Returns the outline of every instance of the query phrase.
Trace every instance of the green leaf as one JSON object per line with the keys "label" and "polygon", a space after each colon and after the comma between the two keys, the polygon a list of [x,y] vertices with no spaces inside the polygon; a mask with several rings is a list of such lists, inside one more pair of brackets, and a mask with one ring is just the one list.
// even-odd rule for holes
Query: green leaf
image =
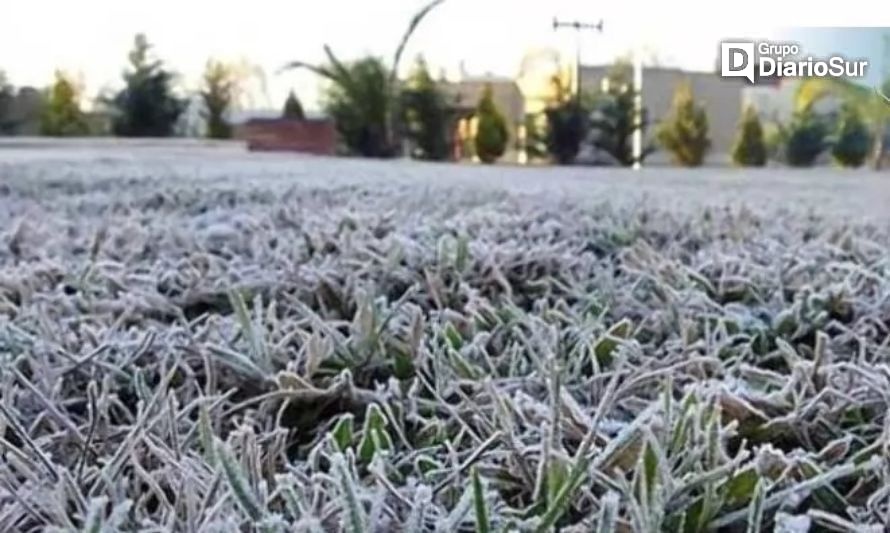
{"label": "green leaf", "polygon": [[271,362],[266,347],[265,341],[261,330],[255,326],[243,297],[239,291],[231,290],[228,294],[230,304],[235,314],[238,323],[241,329],[242,334],[247,342],[253,362],[266,372],[271,372]]}
{"label": "green leaf", "polygon": [[755,468],[747,468],[738,472],[725,484],[723,488],[728,504],[735,506],[749,502],[760,479],[760,478]]}
{"label": "green leaf", "polygon": [[549,503],[555,501],[557,496],[568,481],[569,473],[569,468],[568,461],[563,457],[552,456],[548,464],[546,481],[547,491],[546,501]]}
{"label": "green leaf", "polygon": [[411,355],[408,351],[397,349],[393,349],[393,358],[392,362],[393,368],[393,373],[398,380],[407,380],[413,377],[415,373],[414,361]]}
{"label": "green leaf", "polygon": [[764,507],[764,502],[767,491],[762,480],[758,479],[755,483],[751,496],[751,501],[748,512],[748,526],[747,533],[760,533],[763,521]]}
{"label": "green leaf", "polygon": [[651,443],[647,441],[642,455],[643,470],[646,492],[645,496],[648,501],[652,502],[652,496],[658,483],[658,469],[659,459]]}
{"label": "green leaf", "polygon": [[346,458],[339,454],[335,457],[334,464],[334,468],[338,471],[340,483],[340,488],[346,504],[346,515],[344,518],[344,529],[349,533],[363,533],[366,529],[367,520],[364,509],[359,501],[358,492],[355,481],[348,468]]}
{"label": "green leaf", "polygon": [[454,325],[449,322],[444,326],[443,330],[446,340],[451,348],[456,351],[459,351],[463,344],[463,339],[461,335],[454,326]]}
{"label": "green leaf", "polygon": [[482,484],[479,476],[478,469],[474,467],[472,475],[472,481],[477,533],[490,533],[490,522],[485,500],[485,496]]}
{"label": "green leaf", "polygon": [[683,520],[684,526],[684,533],[698,533],[706,530],[702,525],[707,519],[704,515],[705,502],[703,498],[700,498],[686,508]]}
{"label": "green leaf", "polygon": [[680,413],[674,427],[668,452],[668,456],[680,452],[686,441],[686,436],[691,409],[699,402],[693,393],[684,398]]}
{"label": "green leaf", "polygon": [[563,515],[571,503],[575,491],[580,485],[587,473],[587,468],[590,462],[587,457],[579,457],[572,469],[567,480],[562,487],[554,497],[552,502],[548,502],[547,507],[538,526],[535,530],[536,533],[545,533],[549,531]]}
{"label": "green leaf", "polygon": [[451,349],[449,352],[449,358],[458,376],[465,379],[478,380],[484,375],[483,371],[469,361],[461,354],[457,351]]}
{"label": "green leaf", "polygon": [[387,422],[386,418],[380,407],[376,404],[372,404],[368,406],[362,431],[362,435],[358,450],[358,457],[361,462],[367,464],[372,461],[377,451],[392,448],[392,441],[386,430]]}
{"label": "green leaf", "polygon": [[216,454],[222,466],[224,475],[232,491],[239,506],[254,523],[260,522],[263,518],[264,513],[255,495],[252,490],[239,462],[233,456],[227,445],[221,442],[219,442],[216,448]]}
{"label": "green leaf", "polygon": [[146,383],[143,370],[141,368],[137,368],[134,373],[133,382],[134,387],[137,397],[143,402],[148,402],[152,396],[152,395]]}
{"label": "green leaf", "polygon": [[332,436],[339,451],[343,452],[352,446],[354,437],[354,416],[350,413],[346,413],[340,417],[332,431]]}
{"label": "green leaf", "polygon": [[601,365],[608,365],[612,362],[614,350],[618,347],[621,341],[628,338],[632,329],[632,323],[626,318],[615,324],[601,337],[595,342],[594,351],[597,361]]}
{"label": "green leaf", "polygon": [[421,475],[421,477],[426,477],[426,474],[430,472],[441,468],[442,466],[439,462],[425,455],[420,455],[415,461],[415,468]]}

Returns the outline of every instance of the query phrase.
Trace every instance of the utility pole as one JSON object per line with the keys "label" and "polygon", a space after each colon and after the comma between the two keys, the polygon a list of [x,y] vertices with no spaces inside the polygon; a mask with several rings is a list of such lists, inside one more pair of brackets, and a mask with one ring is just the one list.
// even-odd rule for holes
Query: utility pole
{"label": "utility pole", "polygon": [[596,23],[590,23],[578,21],[561,21],[554,17],[553,22],[553,27],[554,31],[561,29],[574,29],[576,32],[576,56],[575,61],[576,65],[574,87],[576,97],[580,100],[581,94],[581,30],[594,30],[602,33],[603,29],[603,19]]}
{"label": "utility pole", "polygon": [[636,125],[632,139],[632,151],[634,159],[633,168],[638,171],[642,166],[643,138],[643,101],[642,103],[643,78],[642,52],[638,46],[634,51],[633,66],[634,108],[634,118]]}

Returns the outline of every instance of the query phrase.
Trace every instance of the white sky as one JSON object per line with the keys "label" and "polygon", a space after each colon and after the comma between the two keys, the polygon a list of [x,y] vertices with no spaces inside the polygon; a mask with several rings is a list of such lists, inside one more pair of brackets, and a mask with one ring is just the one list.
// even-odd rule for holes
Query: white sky
{"label": "white sky", "polygon": [[[411,14],[426,0],[226,0],[155,0],[147,3],[116,0],[0,0],[0,67],[15,85],[47,85],[55,68],[81,75],[90,96],[107,87],[117,87],[135,32],[146,32],[158,55],[180,74],[183,87],[195,89],[206,59],[246,60],[263,68],[267,74],[273,107],[278,107],[290,87],[296,88],[307,107],[313,108],[319,82],[309,73],[276,75],[278,68],[289,60],[323,61],[322,44],[329,43],[343,60],[369,52],[389,58]],[[640,44],[663,63],[693,69],[713,69],[719,39],[730,37],[774,37],[779,27],[808,26],[890,26],[890,8],[873,0],[818,1],[739,0],[735,2],[684,0],[614,0],[606,3],[589,0],[448,0],[423,23],[407,52],[402,66],[409,66],[414,56],[423,52],[435,73],[441,68],[455,74],[462,60],[469,73],[515,75],[521,58],[528,48],[546,46],[574,55],[575,35],[571,32],[554,33],[550,25],[553,17],[591,21],[606,20],[603,34],[584,34],[582,48],[585,63],[604,63]]]}

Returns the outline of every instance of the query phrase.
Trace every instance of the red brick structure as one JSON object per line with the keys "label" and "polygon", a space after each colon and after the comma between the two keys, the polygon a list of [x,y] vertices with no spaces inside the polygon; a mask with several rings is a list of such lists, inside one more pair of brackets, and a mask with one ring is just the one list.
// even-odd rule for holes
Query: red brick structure
{"label": "red brick structure", "polygon": [[252,119],[236,128],[236,137],[246,141],[249,151],[288,151],[301,152],[322,155],[332,155],[336,152],[337,136],[333,121],[326,120],[256,119]]}

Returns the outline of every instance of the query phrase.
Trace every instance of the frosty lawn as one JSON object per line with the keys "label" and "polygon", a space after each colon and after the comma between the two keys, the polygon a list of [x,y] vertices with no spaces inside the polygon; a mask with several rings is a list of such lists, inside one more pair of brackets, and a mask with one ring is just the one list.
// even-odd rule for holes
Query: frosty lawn
{"label": "frosty lawn", "polygon": [[890,387],[890,256],[886,213],[890,187],[871,173],[649,169],[639,174],[605,169],[481,168],[240,154],[234,147],[115,145],[0,148],[0,381],[0,531],[72,530],[227,531],[612,531],[786,530],[881,531],[888,518],[887,411]]}

